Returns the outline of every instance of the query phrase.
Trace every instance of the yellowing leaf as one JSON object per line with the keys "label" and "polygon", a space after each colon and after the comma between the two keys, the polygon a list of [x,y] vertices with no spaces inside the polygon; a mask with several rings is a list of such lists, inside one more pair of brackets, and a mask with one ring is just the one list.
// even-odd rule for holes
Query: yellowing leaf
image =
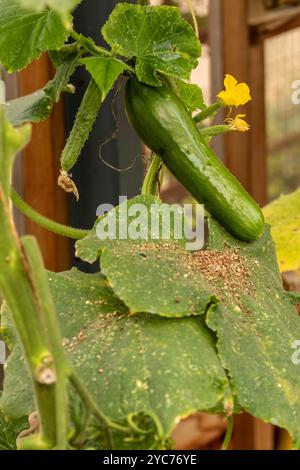
{"label": "yellowing leaf", "polygon": [[271,225],[272,235],[276,245],[278,260],[281,272],[292,271],[297,271],[300,267],[300,188],[296,192],[281,197],[265,207],[263,211],[267,222]]}

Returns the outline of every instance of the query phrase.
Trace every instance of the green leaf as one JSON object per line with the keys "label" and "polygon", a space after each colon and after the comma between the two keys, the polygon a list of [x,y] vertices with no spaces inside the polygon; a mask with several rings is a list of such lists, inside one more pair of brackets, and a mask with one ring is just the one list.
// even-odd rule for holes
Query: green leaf
{"label": "green leaf", "polygon": [[[126,200],[110,212],[110,217],[113,221],[116,220],[116,239],[119,239],[120,227],[125,221],[128,226],[137,219],[137,214],[130,215],[130,212],[133,208],[133,206],[143,208],[145,212],[141,213],[141,217],[140,221],[144,228],[139,239],[146,241],[151,237],[151,220],[149,216],[152,207],[158,207],[161,213],[165,207],[168,211],[169,206],[161,203],[161,201],[158,197],[152,196],[137,196],[129,200]],[[109,238],[103,239],[99,238],[97,233],[98,223],[103,217],[99,217],[93,228],[85,238],[76,242],[76,256],[89,263],[94,263],[99,257],[102,249],[108,247],[113,247],[115,241]],[[165,243],[161,236],[162,234],[162,227],[169,219],[163,219],[160,213],[159,222],[159,227],[158,242]],[[171,212],[170,236],[175,242],[174,229],[174,216]],[[186,241],[178,239],[177,243],[182,244]],[[178,206],[174,211],[178,213]]]}
{"label": "green leaf", "polygon": [[[145,315],[130,317],[126,306],[117,299],[103,276],[99,274],[89,275],[74,270],[59,274],[49,273],[50,284],[64,340],[65,347],[77,372],[105,415],[114,420],[123,420],[132,413],[137,414],[144,413],[157,421],[161,431],[157,428],[154,432],[161,433],[163,439],[168,438],[179,420],[199,410],[208,411],[223,412],[230,392],[226,375],[221,366],[215,350],[215,339],[199,318],[167,319]],[[28,414],[34,410],[29,379],[20,348],[15,337],[13,349],[6,366],[4,391],[1,400],[1,407],[7,415],[17,417]],[[6,309],[2,321],[6,331],[12,331],[11,318]],[[116,449],[131,448],[132,442],[127,443],[119,437]]]}
{"label": "green leaf", "polygon": [[53,107],[53,103],[59,101],[61,94],[66,88],[72,75],[78,64],[78,53],[73,53],[66,57],[62,63],[58,67],[54,79],[48,82],[48,83],[44,88],[33,93],[10,101],[5,104],[6,115],[13,126],[20,126],[28,122],[35,123],[40,122],[48,118],[51,114]]}
{"label": "green leaf", "polygon": [[290,271],[296,271],[300,269],[300,188],[296,191],[286,196],[282,196],[267,206],[263,210],[267,222],[271,225],[271,231],[276,245],[278,260],[281,272]]}
{"label": "green leaf", "polygon": [[191,113],[197,110],[201,110],[205,108],[204,100],[202,90],[198,85],[185,82],[182,80],[177,80],[176,83],[177,89],[177,93],[186,106]]}
{"label": "green leaf", "polygon": [[[169,218],[162,216],[164,209],[169,207],[161,203],[159,199],[153,196],[138,196],[125,202],[109,213],[109,217],[114,221],[114,215],[117,222],[116,233],[118,237],[120,225],[127,219],[128,231],[135,219],[135,215],[128,216],[133,208],[143,207],[145,211],[144,215],[140,222],[146,229],[140,240],[100,240],[97,224],[86,238],[77,242],[76,247],[76,256],[85,261],[94,262],[102,250],[101,261],[101,268],[111,284],[117,296],[121,298],[129,308],[131,313],[145,312],[170,317],[177,317],[199,315],[203,315],[218,302],[206,281],[199,271],[191,272],[192,255],[185,251],[185,240],[176,240],[174,234],[175,218],[170,217],[170,239],[164,240],[162,236],[162,225],[169,226]],[[148,239],[151,235],[151,210],[155,205],[160,211],[159,225],[160,231],[158,239],[148,243]],[[108,220],[106,216],[102,221]]]}
{"label": "green leaf", "polygon": [[142,311],[167,317],[177,318],[187,316],[203,315],[216,307],[218,300],[205,278],[200,271],[192,270],[195,256],[188,253],[176,243],[169,241],[166,247],[158,243],[149,244],[141,243],[129,243],[123,242],[115,243],[111,248],[103,250],[101,257],[101,270],[107,277],[112,287],[116,293],[125,303],[129,308],[132,315]]}
{"label": "green leaf", "polygon": [[190,74],[197,64],[197,59],[201,53],[201,46],[192,28],[181,16],[178,8],[165,6],[155,7],[132,5],[125,3],[121,3],[116,6],[102,30],[103,37],[112,48],[113,52],[127,58],[136,58],[136,65],[135,69],[139,80],[150,85],[158,86],[162,85],[156,73],[161,72],[171,76],[186,79],[190,79]]}
{"label": "green leaf", "polygon": [[[140,244],[126,241],[103,245],[98,239],[98,251],[101,243],[101,267],[117,295],[122,299],[133,313],[137,310],[171,316],[171,308],[175,290],[178,304],[173,307],[173,315],[189,315],[188,306],[196,313],[194,302],[204,292],[220,300],[219,304],[207,309],[207,324],[218,336],[218,350],[225,369],[229,372],[233,393],[241,407],[253,415],[267,422],[273,423],[288,430],[298,447],[300,443],[300,402],[299,369],[293,362],[294,346],[300,338],[300,321],[295,308],[295,298],[283,291],[274,245],[267,227],[263,237],[256,242],[249,243],[241,242],[230,235],[215,222],[211,220],[209,224],[209,250],[188,254],[183,250],[182,245],[174,243],[171,237],[166,246],[148,242]],[[91,236],[79,244],[77,251],[92,256],[88,250],[89,240],[94,240],[91,245],[92,251],[96,249],[96,239]]]}
{"label": "green leaf", "polygon": [[7,120],[2,106],[0,104],[0,195],[4,195],[8,198],[10,191],[10,185],[13,163],[16,153],[24,147],[28,143],[31,132],[30,126],[24,126],[18,129],[14,129]]}
{"label": "green leaf", "polygon": [[228,292],[228,287],[222,278],[213,277],[215,288],[224,301],[218,305],[217,309],[209,311],[207,318],[207,325],[216,332],[218,339],[217,347],[224,367],[228,371],[233,392],[243,408],[254,416],[288,430],[298,448],[300,447],[300,384],[299,365],[293,363],[294,343],[300,339],[300,319],[295,308],[295,299],[283,290],[273,242],[268,229],[259,241],[251,243],[240,242],[225,231],[217,222],[210,220],[209,227],[209,247],[212,254],[217,250],[228,250],[234,257],[236,252],[244,258],[249,274],[248,282],[240,270],[241,286],[232,293]]}
{"label": "green leaf", "polygon": [[26,9],[40,11],[45,10],[47,7],[54,10],[61,14],[64,19],[69,17],[68,16],[72,11],[82,0],[18,0],[19,4]]}
{"label": "green leaf", "polygon": [[17,0],[0,0],[0,63],[10,72],[18,71],[40,56],[42,52],[49,50],[54,50],[60,48],[68,37],[68,33],[58,15],[53,10],[48,10],[40,12],[36,12],[20,8],[20,6]]}
{"label": "green leaf", "polygon": [[53,102],[51,98],[46,94],[44,90],[38,90],[38,91],[20,98],[15,99],[10,101],[5,104],[5,110],[7,117],[12,125],[17,127],[29,122],[36,123],[44,120],[48,118],[52,111],[53,106]]}
{"label": "green leaf", "polygon": [[125,69],[130,69],[125,63],[111,57],[89,57],[81,60],[81,63],[83,63],[88,71],[91,75],[101,91],[102,95],[102,102],[110,90],[113,86],[118,77],[123,73]]}
{"label": "green leaf", "polygon": [[22,418],[16,421],[6,419],[4,415],[0,411],[0,450],[16,450],[16,440],[20,432],[28,427],[27,418]]}

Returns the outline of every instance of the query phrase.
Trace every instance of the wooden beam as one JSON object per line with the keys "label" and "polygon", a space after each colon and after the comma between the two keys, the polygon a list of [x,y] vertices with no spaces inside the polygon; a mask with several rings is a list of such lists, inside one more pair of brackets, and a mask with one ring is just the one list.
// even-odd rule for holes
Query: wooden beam
{"label": "wooden beam", "polygon": [[232,442],[232,445],[235,450],[274,450],[274,427],[255,418],[245,413],[244,414],[238,415],[234,418],[234,430]]}
{"label": "wooden beam", "polygon": [[[52,116],[46,121],[33,126],[32,139],[30,143],[23,152],[23,194],[26,201],[37,210],[46,216],[62,223],[68,223],[67,195],[57,186],[57,179],[59,172],[59,157],[64,145],[65,136],[64,131],[63,104],[61,103],[55,106]],[[47,231],[26,218],[25,227],[25,232],[36,236],[42,251],[46,267],[51,270],[58,271],[70,268],[71,252],[70,241]],[[52,66],[47,56],[43,55],[40,60],[33,63],[26,69],[19,74],[19,90],[20,96],[28,94],[44,86],[53,75]]]}
{"label": "wooden beam", "polygon": [[[240,82],[245,82],[250,85],[253,101],[237,111],[246,113],[251,127],[251,131],[245,134],[235,132],[229,133],[224,137],[224,162],[237,177],[248,191],[253,195],[260,204],[264,204],[266,200],[267,176],[267,154],[265,120],[264,56],[264,47],[262,42],[252,42],[248,22],[249,6],[250,2],[246,0],[220,0],[222,4],[222,16],[220,27],[222,33],[223,51],[223,75],[230,73]],[[249,449],[254,450],[264,449],[268,450],[274,448],[274,429],[271,425],[265,424],[247,414],[243,414],[235,417],[235,427],[233,443],[233,448],[237,450]]]}
{"label": "wooden beam", "polygon": [[[211,52],[211,102],[215,101],[217,95],[223,86],[224,76],[223,51],[223,40],[222,27],[223,15],[222,0],[215,0],[210,3],[208,22],[209,28],[209,44]],[[224,162],[224,136],[215,137],[212,141],[212,147],[220,159]],[[214,125],[222,124],[224,120],[224,112],[220,111],[217,115],[214,121]]]}
{"label": "wooden beam", "polygon": [[[236,77],[239,82],[249,82],[249,33],[247,25],[248,11],[248,4],[247,0],[223,0],[223,24],[222,28],[223,34],[223,52],[224,74],[229,73]],[[247,190],[251,190],[248,159],[249,159],[249,134],[230,132],[225,137],[225,163],[241,182]],[[249,112],[246,108],[244,112]]]}
{"label": "wooden beam", "polygon": [[248,164],[249,168],[249,188],[251,193],[258,203],[262,206],[266,205],[268,201],[267,194],[267,158],[268,154],[267,145],[266,114],[265,91],[264,48],[264,43],[261,41],[250,45],[249,50],[249,84],[251,89],[252,101],[249,107],[249,120],[251,127],[249,134]]}

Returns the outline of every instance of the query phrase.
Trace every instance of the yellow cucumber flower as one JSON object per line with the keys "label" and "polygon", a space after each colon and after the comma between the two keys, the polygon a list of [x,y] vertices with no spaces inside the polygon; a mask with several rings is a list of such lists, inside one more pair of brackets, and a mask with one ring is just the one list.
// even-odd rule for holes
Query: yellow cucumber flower
{"label": "yellow cucumber flower", "polygon": [[230,107],[234,106],[239,107],[237,106],[243,105],[249,102],[253,98],[251,98],[249,86],[245,83],[238,83],[236,79],[232,75],[226,74],[224,82],[225,90],[221,91],[217,96],[225,105]]}
{"label": "yellow cucumber flower", "polygon": [[228,118],[227,117],[226,122],[228,122],[230,130],[235,130],[241,132],[247,132],[250,128],[249,124],[243,119],[247,115],[243,114],[239,114],[234,118]]}

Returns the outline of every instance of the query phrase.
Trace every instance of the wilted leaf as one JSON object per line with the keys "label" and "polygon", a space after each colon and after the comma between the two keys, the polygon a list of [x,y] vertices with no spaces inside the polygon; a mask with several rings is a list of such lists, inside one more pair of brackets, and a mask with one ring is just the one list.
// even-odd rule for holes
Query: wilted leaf
{"label": "wilted leaf", "polygon": [[39,57],[42,52],[49,50],[54,50],[60,48],[68,37],[68,33],[64,27],[60,18],[54,11],[48,10],[37,12],[21,8],[18,0],[0,0],[0,63],[10,72],[17,71],[25,67],[31,62]]}
{"label": "wilted leaf", "polygon": [[136,58],[136,72],[139,80],[150,85],[161,86],[160,81],[157,76],[157,72],[162,72],[169,75],[189,80],[191,71],[197,64],[197,59],[201,53],[201,46],[192,28],[181,16],[178,8],[165,6],[155,7],[132,5],[125,3],[120,3],[115,8],[102,30],[103,37],[110,45],[115,53],[128,58]]}
{"label": "wilted leaf", "polygon": [[[167,319],[146,315],[129,316],[129,312],[123,303],[117,299],[102,275],[89,275],[73,270],[66,273],[49,275],[51,288],[64,340],[64,345],[78,373],[103,412],[109,417],[116,420],[122,420],[132,413],[144,413],[159,419],[164,438],[168,437],[181,417],[185,417],[198,410],[207,411],[224,412],[225,398],[230,398],[227,377],[220,364],[215,350],[214,337],[199,318]],[[12,325],[7,310],[2,321],[6,334],[11,333],[9,342],[13,350],[6,367],[4,392],[1,401],[1,407],[7,415],[18,417],[32,412],[34,408],[29,380],[20,348],[16,341],[11,335]],[[119,440],[117,448],[125,448],[129,445]]]}
{"label": "wilted leaf", "polygon": [[296,271],[300,269],[300,189],[291,194],[281,197],[270,204],[263,209],[264,214],[267,221],[271,226],[272,235],[275,241],[279,265],[281,272],[290,271]]}

